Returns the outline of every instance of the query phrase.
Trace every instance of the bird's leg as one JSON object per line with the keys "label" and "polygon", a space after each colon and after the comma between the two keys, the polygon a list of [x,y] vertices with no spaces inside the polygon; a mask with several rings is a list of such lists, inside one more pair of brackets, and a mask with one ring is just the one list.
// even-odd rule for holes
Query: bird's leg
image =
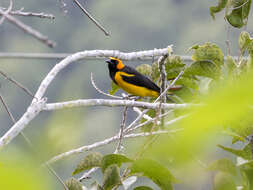
{"label": "bird's leg", "polygon": [[140,99],[141,97],[133,95],[122,93],[122,95],[123,99],[130,100],[134,100],[135,101]]}
{"label": "bird's leg", "polygon": [[140,96],[130,95],[127,97],[131,100],[137,101],[138,100],[142,98]]}

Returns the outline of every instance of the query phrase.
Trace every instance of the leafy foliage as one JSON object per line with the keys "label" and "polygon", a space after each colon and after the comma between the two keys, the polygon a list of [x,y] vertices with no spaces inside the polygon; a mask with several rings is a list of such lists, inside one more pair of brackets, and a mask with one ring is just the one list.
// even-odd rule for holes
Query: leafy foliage
{"label": "leafy foliage", "polygon": [[215,175],[214,180],[214,190],[237,190],[236,185],[233,178],[229,173],[219,172]]}
{"label": "leafy foliage", "polygon": [[236,174],[236,167],[234,163],[230,160],[226,158],[222,158],[224,159],[220,159],[215,161],[209,165],[208,170],[214,171],[218,171],[225,172],[229,173],[235,176]]}
{"label": "leafy foliage", "polygon": [[107,168],[111,165],[115,164],[119,167],[121,167],[122,162],[123,163],[132,162],[132,160],[123,155],[117,154],[107,154],[109,155],[105,155],[102,160],[101,167],[103,174]]}
{"label": "leafy foliage", "polygon": [[151,77],[152,73],[152,67],[150,65],[146,64],[142,64],[138,66],[137,65],[136,70],[142,74],[147,76],[150,77]]}
{"label": "leafy foliage", "polygon": [[109,90],[109,92],[112,96],[113,95],[120,89],[119,86],[117,86],[112,80],[111,85],[111,90]]}
{"label": "leafy foliage", "polygon": [[251,4],[252,0],[219,0],[219,1],[218,5],[214,7],[215,6],[210,7],[210,13],[214,20],[215,17],[214,14],[219,12],[226,8],[226,10],[225,17],[230,24],[234,27],[240,28],[245,25],[247,24]]}
{"label": "leafy foliage", "polygon": [[209,8],[210,12],[211,15],[214,20],[215,18],[215,13],[217,13],[221,11],[225,8],[228,1],[229,0],[219,0],[218,5],[217,6],[213,6]]}
{"label": "leafy foliage", "polygon": [[222,149],[235,155],[243,158],[247,160],[253,159],[252,158],[252,154],[251,150],[252,152],[251,148],[252,150],[251,146],[253,146],[249,143],[242,149],[236,149],[230,148],[220,145],[217,146],[221,148],[222,148]]}
{"label": "leafy foliage", "polygon": [[122,184],[121,183],[121,181],[119,167],[115,164],[109,166],[105,169],[104,173],[103,184],[103,189],[107,190],[111,190],[114,186]]}
{"label": "leafy foliage", "polygon": [[155,183],[163,190],[169,190],[173,189],[172,187],[172,183],[177,181],[173,175],[169,172],[169,170],[157,162],[153,160],[147,159],[139,159],[134,162],[131,168],[131,174],[141,173],[140,174],[140,175],[145,176],[149,178]]}
{"label": "leafy foliage", "polygon": [[85,170],[92,169],[90,168],[96,167],[100,167],[102,162],[102,156],[103,158],[102,154],[98,153],[99,152],[96,152],[92,153],[83,158],[79,164],[78,164],[76,168],[72,174],[73,175],[77,174]]}
{"label": "leafy foliage", "polygon": [[82,190],[82,185],[79,181],[72,177],[73,178],[68,179],[65,183],[69,190]]}

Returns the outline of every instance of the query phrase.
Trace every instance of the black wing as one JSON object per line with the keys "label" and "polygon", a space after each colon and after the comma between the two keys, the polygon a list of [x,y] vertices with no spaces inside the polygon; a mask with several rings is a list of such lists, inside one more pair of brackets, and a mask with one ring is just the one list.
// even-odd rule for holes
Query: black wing
{"label": "black wing", "polygon": [[147,77],[143,75],[133,68],[129,67],[130,66],[126,66],[120,71],[122,71],[128,74],[132,74],[135,76],[127,76],[121,75],[122,79],[127,82],[138,86],[144,87],[148,89],[153,90],[159,93],[160,93],[160,88],[153,82]]}

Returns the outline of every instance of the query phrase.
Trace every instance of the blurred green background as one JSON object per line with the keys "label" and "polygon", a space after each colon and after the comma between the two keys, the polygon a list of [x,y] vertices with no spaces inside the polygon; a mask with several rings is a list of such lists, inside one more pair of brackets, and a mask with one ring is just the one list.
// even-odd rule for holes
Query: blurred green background
{"label": "blurred green background", "polygon": [[[186,50],[196,43],[214,42],[226,53],[227,28],[228,26],[224,20],[224,13],[218,13],[214,22],[209,14],[209,7],[217,4],[217,1],[181,0],[165,0],[155,1],[151,0],[139,1],[123,1],[109,0],[105,1],[79,0],[87,9],[110,33],[110,37],[105,36],[80,10],[71,0],[64,0],[67,5],[64,9],[68,12],[64,14],[60,7],[61,3],[57,0],[45,0],[41,1],[27,0],[14,1],[14,10],[23,7],[25,11],[51,13],[56,16],[55,20],[26,17],[16,17],[58,43],[54,49],[49,48],[7,21],[0,25],[0,52],[58,53],[72,53],[85,50],[102,49],[113,49],[128,52],[165,47],[173,43],[175,54],[185,55],[192,53]],[[75,147],[92,143],[113,135],[119,130],[122,108],[97,107],[95,108],[80,108],[51,112],[44,112],[31,122],[24,132],[41,151],[43,155],[41,160],[46,160],[52,156]],[[76,99],[95,98],[106,98],[95,91],[90,82],[90,73],[93,72],[97,86],[105,91],[109,90],[111,84],[106,65],[103,60],[84,60],[70,65],[59,74],[47,90],[46,95],[48,102],[64,101]],[[17,80],[35,93],[41,81],[51,69],[59,60],[0,59],[1,70]],[[22,116],[31,101],[31,97],[2,77],[0,77],[1,92],[16,119]],[[56,169],[64,179],[70,176],[75,162],[81,157],[75,156],[65,161],[61,161],[54,165]],[[28,154],[29,150],[22,138],[18,137],[7,147],[7,152],[17,151],[21,154]],[[0,131],[1,137],[13,124],[1,104],[0,115],[1,126]],[[231,28],[229,35],[232,55],[237,55],[237,41],[240,30]],[[104,152],[112,152],[115,146],[107,146],[100,151]],[[8,7],[8,0],[1,0],[0,7]],[[135,114],[130,112],[127,122],[129,123]],[[136,66],[142,62],[128,62],[129,65]],[[248,30],[252,28],[253,22],[248,22]]]}

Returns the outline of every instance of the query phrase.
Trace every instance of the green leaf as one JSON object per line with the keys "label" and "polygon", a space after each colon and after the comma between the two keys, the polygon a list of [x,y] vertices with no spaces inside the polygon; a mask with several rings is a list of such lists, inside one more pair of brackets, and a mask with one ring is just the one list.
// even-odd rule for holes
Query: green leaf
{"label": "green leaf", "polygon": [[176,77],[185,66],[185,65],[182,61],[180,56],[172,55],[173,56],[169,56],[165,61],[165,68],[167,76],[167,80],[170,80]]}
{"label": "green leaf", "polygon": [[103,189],[96,181],[92,183],[89,189],[90,190],[103,190]]}
{"label": "green leaf", "polygon": [[121,88],[112,81],[111,84],[111,88],[113,89],[109,90],[109,92],[112,96],[113,95]]}
{"label": "green leaf", "polygon": [[228,15],[226,15],[226,18],[227,20],[233,27],[240,28],[245,25],[244,24],[242,17],[242,11],[240,10],[234,10]]}
{"label": "green leaf", "polygon": [[188,75],[190,74],[195,75],[206,77],[216,79],[220,76],[221,72],[220,74],[221,70],[211,61],[208,60],[204,61],[197,61],[195,62],[189,67],[185,70],[185,74]]}
{"label": "green leaf", "polygon": [[153,190],[153,189],[147,186],[139,186],[137,187],[136,187],[132,190]]}
{"label": "green leaf", "polygon": [[113,164],[106,168],[105,172],[104,170],[103,183],[103,189],[107,190],[111,190],[114,186],[122,184],[121,183],[120,172],[119,167],[115,164]]}
{"label": "green leaf", "polygon": [[103,173],[104,173],[104,172],[108,167],[109,166],[113,164],[115,164],[119,167],[121,167],[122,162],[123,163],[132,162],[132,160],[123,155],[117,154],[107,154],[109,155],[105,155],[102,160],[101,168]]}
{"label": "green leaf", "polygon": [[214,190],[236,190],[236,185],[233,178],[229,173],[220,172],[216,174],[214,180]]}
{"label": "green leaf", "polygon": [[159,80],[158,79],[160,76],[158,65],[158,63],[156,62],[154,62],[151,67],[152,67],[152,72],[151,76],[153,81]]}
{"label": "green leaf", "polygon": [[153,160],[149,159],[139,159],[134,162],[131,168],[131,174],[141,173],[142,176],[145,176],[149,178],[155,183],[163,190],[172,190],[173,188],[171,183],[175,182],[177,181],[167,168],[163,166],[157,162]]}
{"label": "green leaf", "polygon": [[94,152],[90,154],[83,158],[77,166],[73,173],[71,174],[73,175],[77,174],[85,170],[92,169],[90,168],[96,167],[100,167],[102,162],[103,155],[102,154],[97,152]]}
{"label": "green leaf", "polygon": [[[253,128],[253,118],[251,117],[249,118],[245,118],[240,120],[237,124],[231,125],[229,126],[231,130],[240,136],[246,139],[247,137],[248,136],[252,134]],[[235,139],[233,139],[233,142],[235,142]]]}
{"label": "green leaf", "polygon": [[253,159],[252,158],[251,145],[250,143],[246,145],[245,145],[243,149],[235,149],[227,147],[220,145],[216,145],[226,151],[231,153],[235,155],[243,158],[247,160]]}
{"label": "green leaf", "polygon": [[73,178],[69,178],[68,181],[67,179],[65,183],[69,190],[82,190],[82,185],[79,181],[72,177]]}
{"label": "green leaf", "polygon": [[251,161],[247,161],[247,162],[240,165],[239,164],[240,169],[247,170],[253,170],[253,160],[249,160]]}
{"label": "green leaf", "polygon": [[251,6],[252,0],[245,0],[242,2],[246,4],[243,4],[242,9],[242,15],[243,19],[247,19],[248,18]]}
{"label": "green leaf", "polygon": [[226,158],[222,158],[224,159],[220,159],[215,161],[208,166],[208,170],[214,171],[218,171],[230,173],[232,175],[236,176],[236,167],[234,163],[230,160]]}
{"label": "green leaf", "polygon": [[225,130],[227,131],[223,131],[223,133],[228,135],[232,137],[233,137],[232,142],[232,144],[236,143],[237,141],[246,142],[245,137],[238,134],[232,131]]}
{"label": "green leaf", "polygon": [[207,61],[215,63],[215,65],[219,67],[224,64],[224,55],[220,48],[215,44],[213,43],[205,43],[205,44],[197,46],[195,45],[194,47],[190,48],[194,50],[193,56],[192,54],[192,59],[195,61]]}
{"label": "green leaf", "polygon": [[150,77],[151,77],[152,73],[152,67],[150,65],[146,64],[142,64],[138,66],[137,65],[136,70],[142,74],[147,76]]}
{"label": "green leaf", "polygon": [[213,6],[209,8],[210,12],[211,15],[213,19],[215,19],[215,15],[214,14],[219,12],[223,10],[227,4],[227,1],[229,0],[219,0],[219,1],[217,6]]}
{"label": "green leaf", "polygon": [[251,42],[250,36],[248,32],[244,31],[242,31],[239,36],[238,43],[240,49],[242,53],[243,55],[245,51],[249,46]]}
{"label": "green leaf", "polygon": [[253,170],[245,170],[241,169],[240,171],[242,178],[242,183],[243,189],[241,190],[252,190],[253,184],[253,179],[252,181],[253,177]]}
{"label": "green leaf", "polygon": [[231,25],[235,27],[240,28],[245,25],[247,24],[248,16],[250,11],[251,1],[253,0],[239,0],[235,1],[232,1],[232,5],[234,5],[230,8],[233,10],[229,13],[226,13],[226,16],[225,16],[227,20]]}
{"label": "green leaf", "polygon": [[[185,66],[185,65],[182,61],[181,57],[180,56],[172,55],[173,56],[169,56],[165,61],[165,68],[167,76],[167,80],[170,80],[176,77]],[[160,73],[158,67],[158,63],[156,62],[155,61],[152,65],[152,80],[154,80],[155,81],[159,79],[160,75]]]}

